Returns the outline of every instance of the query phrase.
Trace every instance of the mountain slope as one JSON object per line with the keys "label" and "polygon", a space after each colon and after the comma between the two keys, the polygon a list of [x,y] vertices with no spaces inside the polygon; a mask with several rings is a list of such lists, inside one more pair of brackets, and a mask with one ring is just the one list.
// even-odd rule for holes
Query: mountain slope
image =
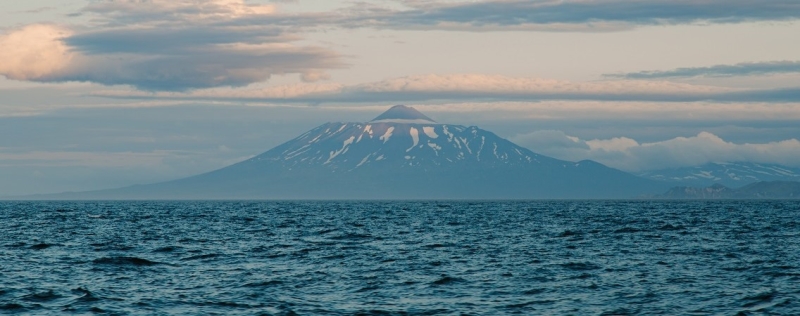
{"label": "mountain slope", "polygon": [[739,187],[748,184],[763,181],[800,181],[800,169],[784,166],[772,164],[761,164],[745,162],[733,162],[729,163],[708,163],[700,166],[670,169],[665,169],[638,173],[639,176],[659,181],[663,181],[682,186],[698,187],[709,186],[715,184],[720,184],[731,187]]}
{"label": "mountain slope", "polygon": [[732,189],[720,184],[716,184],[706,188],[686,187],[676,187],[672,188],[665,193],[659,196],[660,198],[675,199],[800,199],[800,182],[788,181],[761,181],[763,182],[752,183],[737,189]]}
{"label": "mountain slope", "polygon": [[264,153],[247,160],[216,171],[184,179],[164,183],[72,195],[76,198],[104,198],[127,199],[131,198],[224,199],[265,198],[274,199],[433,199],[442,198],[465,199],[586,198],[627,198],[664,191],[666,187],[655,182],[637,177],[592,161],[570,162],[539,155],[481,128],[437,123],[412,108],[396,106],[368,123],[326,123]]}

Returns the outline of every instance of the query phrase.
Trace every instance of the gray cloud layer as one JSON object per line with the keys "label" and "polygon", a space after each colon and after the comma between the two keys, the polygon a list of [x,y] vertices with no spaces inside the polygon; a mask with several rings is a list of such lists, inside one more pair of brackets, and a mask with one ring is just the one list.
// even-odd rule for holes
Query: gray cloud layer
{"label": "gray cloud layer", "polygon": [[617,74],[606,74],[605,77],[613,78],[636,79],[655,79],[678,78],[707,77],[725,77],[778,74],[800,73],[800,62],[796,61],[773,61],[771,62],[745,63],[741,63],[733,65],[717,65],[709,67],[700,67],[680,68],[672,70],[662,71],[644,71],[631,73]]}
{"label": "gray cloud layer", "polygon": [[295,48],[261,49],[256,53],[245,51],[241,52],[222,49],[207,48],[180,55],[128,57],[122,62],[112,56],[106,56],[92,59],[93,65],[55,77],[53,81],[85,81],[101,83],[106,85],[125,84],[131,85],[143,90],[156,91],[182,91],[190,89],[224,86],[243,86],[257,82],[266,81],[272,74],[301,73],[329,68],[337,63],[336,56],[321,48]]}
{"label": "gray cloud layer", "polygon": [[[125,84],[149,91],[180,91],[225,86],[242,86],[265,81],[275,74],[297,73],[305,82],[328,79],[325,70],[346,67],[342,56],[328,48],[299,45],[301,32],[331,28],[448,29],[474,31],[510,30],[577,31],[603,31],[624,29],[639,25],[795,20],[800,18],[800,2],[793,0],[707,0],[703,1],[669,0],[636,1],[608,0],[587,1],[565,0],[522,1],[518,0],[446,3],[434,1],[409,1],[406,10],[394,10],[375,5],[359,4],[346,9],[320,13],[283,14],[275,12],[274,6],[251,4],[242,0],[151,0],[147,1],[103,0],[89,3],[79,14],[91,17],[89,25],[69,28],[51,25],[34,25],[15,30],[0,37],[0,46],[13,48],[0,51],[0,74],[12,79],[45,82],[85,81],[109,85]],[[356,88],[340,92],[333,99],[306,97],[301,102],[369,100],[419,101],[433,99],[474,98],[480,100],[572,99],[613,100],[725,100],[729,95],[706,97],[684,96],[582,94],[576,97],[571,94],[471,94],[461,91],[456,96],[445,91],[405,93],[360,91]],[[722,76],[743,73],[770,73],[797,70],[798,62],[747,64],[658,72],[647,72],[619,75],[630,79],[690,76],[705,74]],[[773,91],[765,94],[740,96],[754,100],[796,100],[797,91]]]}
{"label": "gray cloud layer", "polygon": [[107,0],[94,2],[83,9],[82,14],[92,16],[91,24],[85,27],[68,28],[52,25],[30,25],[0,37],[0,45],[15,47],[0,53],[0,74],[12,79],[45,82],[83,81],[111,85],[123,84],[150,91],[183,91],[192,89],[225,86],[242,86],[267,80],[274,74],[298,73],[306,80],[325,79],[324,70],[345,67],[341,57],[334,51],[320,47],[298,45],[299,36],[285,27],[268,23],[256,23],[242,22],[251,19],[269,20],[274,14],[274,6],[249,4],[241,0],[155,0],[143,2]]}
{"label": "gray cloud layer", "polygon": [[[449,4],[415,4],[412,10],[387,13],[384,19],[371,21],[377,25],[393,28],[433,28],[476,29],[509,28],[528,25],[535,29],[536,24],[542,29],[563,30],[568,31],[577,29],[568,25],[590,25],[589,29],[620,28],[619,24],[638,25],[682,24],[702,22],[715,23],[735,23],[751,21],[761,21],[792,20],[800,18],[800,2],[792,0],[767,0],[761,1],[739,0],[708,0],[698,1],[676,0],[651,0],[647,1],[627,0],[567,1],[545,0],[540,1],[520,0],[507,0],[505,1],[490,1]],[[617,26],[603,25],[609,23]]]}
{"label": "gray cloud layer", "polygon": [[215,90],[204,90],[187,93],[143,93],[135,91],[109,91],[96,93],[95,96],[118,98],[146,99],[214,100],[264,102],[279,104],[318,104],[394,102],[398,103],[433,102],[530,102],[554,100],[587,101],[691,102],[784,103],[800,102],[800,88],[742,90],[663,82],[620,80],[579,83],[532,78],[477,75],[427,75],[406,77],[355,85],[302,85],[250,90],[225,91]]}

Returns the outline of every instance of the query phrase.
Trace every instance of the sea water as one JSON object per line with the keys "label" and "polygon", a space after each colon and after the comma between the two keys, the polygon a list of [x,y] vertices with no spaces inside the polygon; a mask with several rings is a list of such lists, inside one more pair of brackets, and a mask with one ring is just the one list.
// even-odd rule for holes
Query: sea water
{"label": "sea water", "polygon": [[453,201],[387,202],[340,201],[328,202],[199,201],[195,202],[0,202],[0,314],[74,314],[367,315],[467,315],[538,314],[578,315],[679,314],[767,314],[800,315],[800,201],[560,201],[457,202]]}

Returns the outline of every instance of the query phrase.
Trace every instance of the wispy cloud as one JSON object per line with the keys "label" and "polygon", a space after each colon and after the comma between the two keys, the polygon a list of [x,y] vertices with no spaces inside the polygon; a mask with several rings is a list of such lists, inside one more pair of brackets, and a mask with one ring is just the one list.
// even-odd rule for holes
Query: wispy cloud
{"label": "wispy cloud", "polygon": [[87,152],[65,151],[34,151],[30,152],[0,152],[0,167],[17,166],[15,167],[28,166],[74,166],[97,167],[121,167],[144,166],[155,166],[160,165],[165,158],[181,154],[180,152],[158,151],[142,153],[130,152]]}
{"label": "wispy cloud", "polygon": [[760,1],[738,0],[706,0],[700,1],[678,0],[563,0],[544,0],[540,1],[518,0],[496,0],[488,1],[447,3],[428,1],[415,1],[407,2],[413,9],[402,11],[383,11],[373,10],[373,14],[383,16],[382,18],[362,19],[356,24],[401,29],[444,29],[484,31],[522,29],[550,31],[605,31],[629,28],[639,25],[662,25],[704,23],[736,23],[754,21],[771,21],[794,20],[800,18],[800,3],[792,0],[768,0]]}
{"label": "wispy cloud", "polygon": [[746,161],[760,163],[773,163],[796,167],[800,167],[797,157],[800,156],[800,141],[793,139],[763,143],[735,143],[727,141],[709,132],[702,132],[692,137],[679,137],[657,142],[641,143],[633,139],[625,137],[585,140],[564,133],[560,131],[548,130],[515,136],[512,140],[539,153],[573,161],[592,159],[615,168],[627,171],[642,171],[695,166],[711,162],[729,162]]}
{"label": "wispy cloud", "polygon": [[782,74],[800,74],[800,62],[796,61],[773,61],[771,62],[762,62],[742,63],[731,65],[718,65],[707,67],[696,67],[678,68],[673,70],[659,71],[645,71],[629,73],[613,74],[605,74],[604,76],[610,78],[637,79],[658,79],[681,78],[704,77],[727,77]]}
{"label": "wispy cloud", "polygon": [[48,7],[50,6],[46,7],[42,7],[26,10],[16,12],[18,13],[33,14],[45,12],[54,10],[57,8],[53,7]]}
{"label": "wispy cloud", "polygon": [[117,98],[234,100],[291,104],[357,103],[384,102],[490,102],[523,101],[531,102],[549,100],[679,102],[770,102],[774,103],[800,102],[800,88],[754,90],[726,88],[661,81],[627,80],[608,80],[588,82],[575,82],[536,78],[473,74],[432,75],[411,76],[353,85],[331,84],[308,84],[252,89],[209,89],[186,92],[158,92],[154,93],[130,90],[102,91],[92,95]]}

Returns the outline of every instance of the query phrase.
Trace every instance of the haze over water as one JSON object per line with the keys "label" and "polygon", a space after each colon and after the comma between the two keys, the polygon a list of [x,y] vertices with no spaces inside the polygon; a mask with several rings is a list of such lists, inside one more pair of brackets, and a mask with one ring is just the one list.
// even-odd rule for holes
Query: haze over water
{"label": "haze over water", "polygon": [[108,313],[113,314],[244,314],[287,315],[294,314],[362,315],[557,314],[591,315],[662,314],[800,314],[800,201],[593,201],[447,202],[0,202],[0,207],[0,310],[2,314]]}

